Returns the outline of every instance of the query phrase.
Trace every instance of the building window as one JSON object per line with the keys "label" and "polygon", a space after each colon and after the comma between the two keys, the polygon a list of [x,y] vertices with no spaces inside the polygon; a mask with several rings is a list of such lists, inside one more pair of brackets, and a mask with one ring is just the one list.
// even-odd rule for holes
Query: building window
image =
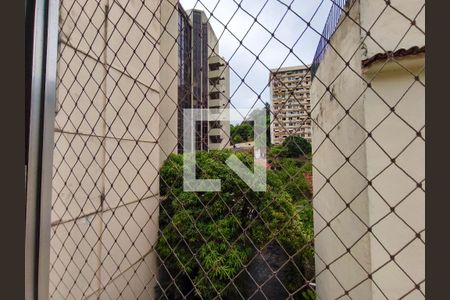
{"label": "building window", "polygon": [[222,128],[222,125],[220,121],[211,121],[210,123],[210,127],[213,128]]}
{"label": "building window", "polygon": [[211,100],[215,100],[220,99],[220,92],[216,91],[210,93],[210,98]]}
{"label": "building window", "polygon": [[213,143],[221,143],[223,139],[219,136],[221,135],[214,135],[210,136],[210,142]]}

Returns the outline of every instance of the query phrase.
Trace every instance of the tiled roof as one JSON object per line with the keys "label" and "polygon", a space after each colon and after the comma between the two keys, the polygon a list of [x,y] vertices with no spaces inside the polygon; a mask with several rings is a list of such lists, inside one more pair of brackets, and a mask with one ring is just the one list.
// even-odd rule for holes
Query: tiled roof
{"label": "tiled roof", "polygon": [[425,46],[421,47],[415,46],[408,49],[404,49],[404,48],[398,50],[394,52],[393,51],[389,51],[384,53],[379,53],[369,58],[362,61],[362,67],[366,67],[377,61],[383,60],[391,58],[395,58],[402,57],[410,55],[414,55],[425,52]]}

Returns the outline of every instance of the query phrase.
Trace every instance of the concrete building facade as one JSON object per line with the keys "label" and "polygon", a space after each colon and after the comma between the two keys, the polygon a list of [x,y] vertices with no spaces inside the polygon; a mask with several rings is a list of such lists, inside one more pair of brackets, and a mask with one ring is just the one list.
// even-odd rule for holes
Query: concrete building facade
{"label": "concrete building facade", "polygon": [[276,145],[281,144],[287,137],[295,135],[300,136],[311,142],[311,121],[308,114],[311,110],[310,97],[311,75],[308,69],[310,66],[299,66],[297,67],[289,67],[271,70],[270,78],[271,112],[271,125],[270,129],[271,135],[271,142]]}
{"label": "concrete building facade", "polygon": [[[229,108],[229,68],[227,63],[219,54],[219,44],[215,33],[211,26],[205,13],[201,10],[194,9],[186,11],[180,5],[179,24],[180,39],[179,44],[179,52],[181,73],[179,95],[179,112],[178,131],[179,141],[178,152],[182,154],[183,134],[183,109],[187,108],[200,109],[219,109]],[[197,122],[195,126],[195,148],[198,152],[229,147],[229,122],[204,120]]]}
{"label": "concrete building facade", "polygon": [[158,269],[154,248],[158,238],[159,200],[159,167],[169,154],[176,150],[177,142],[176,130],[177,122],[176,108],[178,95],[177,82],[178,56],[176,44],[178,13],[176,0],[132,2],[102,0],[60,1],[60,24],[54,158],[50,263],[50,299],[153,299]]}
{"label": "concrete building facade", "polygon": [[[209,82],[209,101],[208,105],[210,109],[217,109],[220,114],[225,116],[226,120],[230,120],[230,115],[228,110],[230,107],[230,89],[229,66],[223,57],[213,54],[208,58],[209,70],[208,74]],[[210,120],[209,123],[209,129],[208,133],[209,137],[209,150],[218,150],[231,147],[230,140],[230,121]]]}
{"label": "concrete building facade", "polygon": [[189,15],[186,12],[180,4],[178,10],[179,11],[178,32],[178,46],[179,64],[178,68],[179,72],[178,81],[178,123],[177,127],[178,141],[178,153],[183,153],[184,138],[184,134],[183,130],[184,126],[184,109],[192,108],[192,33],[192,27]]}
{"label": "concrete building facade", "polygon": [[330,41],[331,47],[327,47],[313,79],[311,89],[311,99],[313,124],[312,128],[314,199],[314,217],[317,284],[318,298],[323,299],[425,299],[425,173],[424,168],[425,138],[425,58],[424,54],[425,38],[425,3],[421,0],[374,1],[370,0],[347,1],[348,17],[342,14],[338,27]]}

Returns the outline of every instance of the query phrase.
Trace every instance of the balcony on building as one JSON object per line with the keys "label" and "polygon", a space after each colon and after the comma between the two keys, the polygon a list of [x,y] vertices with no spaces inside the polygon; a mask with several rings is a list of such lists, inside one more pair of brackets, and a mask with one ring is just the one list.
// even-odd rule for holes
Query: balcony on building
{"label": "balcony on building", "polygon": [[220,135],[220,129],[212,129],[210,133],[211,134],[213,134],[214,131],[212,130],[219,131],[218,133],[214,135],[210,135],[209,137],[210,139],[210,143],[220,143],[224,140],[223,139]]}

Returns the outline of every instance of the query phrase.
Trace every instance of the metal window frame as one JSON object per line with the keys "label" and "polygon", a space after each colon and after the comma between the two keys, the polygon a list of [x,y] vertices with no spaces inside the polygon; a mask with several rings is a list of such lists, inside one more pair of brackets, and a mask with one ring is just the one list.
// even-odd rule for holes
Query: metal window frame
{"label": "metal window frame", "polygon": [[26,200],[27,206],[26,210],[25,275],[25,300],[37,299],[42,300],[49,298],[49,276],[51,212],[52,178],[55,110],[56,96],[56,80],[58,40],[59,0],[36,0],[34,9],[33,38],[30,103],[28,153],[28,166],[26,176]]}

